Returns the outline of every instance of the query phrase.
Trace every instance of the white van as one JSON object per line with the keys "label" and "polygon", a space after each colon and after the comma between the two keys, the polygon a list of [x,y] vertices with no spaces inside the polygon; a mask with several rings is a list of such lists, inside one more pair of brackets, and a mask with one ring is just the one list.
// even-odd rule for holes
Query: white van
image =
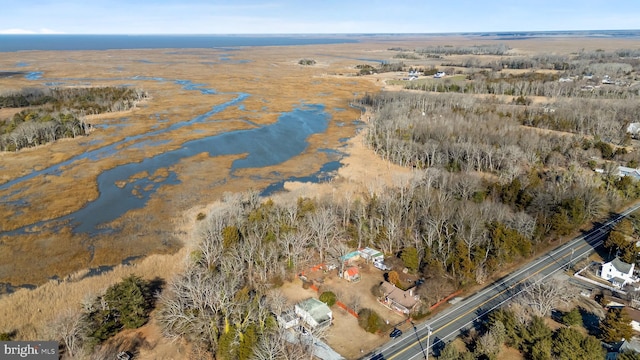
{"label": "white van", "polygon": [[392,269],[381,261],[376,261],[378,262],[374,262],[374,266],[379,269],[385,271],[390,270]]}

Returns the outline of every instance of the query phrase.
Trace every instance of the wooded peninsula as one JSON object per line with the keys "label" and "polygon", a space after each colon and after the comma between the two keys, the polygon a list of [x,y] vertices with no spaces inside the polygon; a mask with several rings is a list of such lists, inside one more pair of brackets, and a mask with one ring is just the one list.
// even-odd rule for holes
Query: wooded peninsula
{"label": "wooded peninsula", "polygon": [[146,99],[148,95],[142,90],[123,87],[89,87],[81,88],[30,88],[0,96],[0,109],[7,108],[20,110],[8,119],[0,119],[0,151],[17,151],[23,148],[45,144],[58,139],[88,135],[91,125],[86,123],[85,116],[128,110],[134,107],[140,101]]}

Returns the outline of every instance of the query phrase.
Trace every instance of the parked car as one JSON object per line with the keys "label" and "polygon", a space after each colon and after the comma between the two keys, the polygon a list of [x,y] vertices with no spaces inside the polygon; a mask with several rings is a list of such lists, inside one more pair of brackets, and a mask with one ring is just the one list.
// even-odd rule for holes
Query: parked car
{"label": "parked car", "polygon": [[379,269],[385,271],[390,270],[392,269],[383,262],[379,261],[376,261],[378,262],[374,262],[374,266]]}
{"label": "parked car", "polygon": [[401,336],[402,335],[402,331],[400,329],[396,328],[395,328],[391,331],[390,336],[392,338],[396,338]]}

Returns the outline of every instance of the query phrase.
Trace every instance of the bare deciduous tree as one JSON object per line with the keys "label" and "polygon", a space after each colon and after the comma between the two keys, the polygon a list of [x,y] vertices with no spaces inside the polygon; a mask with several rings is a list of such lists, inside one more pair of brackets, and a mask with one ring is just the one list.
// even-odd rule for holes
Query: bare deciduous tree
{"label": "bare deciduous tree", "polygon": [[59,341],[64,345],[66,357],[73,359],[80,354],[84,338],[85,326],[83,319],[83,313],[72,309],[67,309],[59,314],[48,327],[47,331],[50,338]]}
{"label": "bare deciduous tree", "polygon": [[549,316],[552,310],[561,303],[566,303],[575,297],[574,291],[568,287],[565,283],[554,279],[546,281],[539,279],[534,279],[523,285],[523,287],[519,301],[525,306],[529,306],[534,315],[540,317]]}

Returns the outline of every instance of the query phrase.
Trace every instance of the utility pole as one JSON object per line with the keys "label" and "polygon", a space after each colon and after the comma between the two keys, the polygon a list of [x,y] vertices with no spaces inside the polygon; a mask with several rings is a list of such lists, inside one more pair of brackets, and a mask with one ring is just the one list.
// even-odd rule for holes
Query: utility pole
{"label": "utility pole", "polygon": [[571,254],[570,259],[567,265],[567,269],[568,271],[571,267],[571,262],[573,261],[574,251],[575,253],[575,248],[571,248]]}
{"label": "utility pole", "polygon": [[[421,340],[417,332],[417,329],[414,323],[410,319],[411,324],[413,325],[414,333],[417,339],[420,346],[421,350],[423,354],[424,359],[426,359],[428,360],[428,350],[425,354],[425,350],[421,342]],[[429,340],[429,336],[431,332],[431,328],[427,325],[428,332],[427,345],[428,347]]]}
{"label": "utility pole", "polygon": [[[428,360],[429,356],[430,337],[432,330],[429,325],[426,326],[427,330],[427,349],[425,357],[426,360]],[[423,352],[424,354],[424,349]]]}

